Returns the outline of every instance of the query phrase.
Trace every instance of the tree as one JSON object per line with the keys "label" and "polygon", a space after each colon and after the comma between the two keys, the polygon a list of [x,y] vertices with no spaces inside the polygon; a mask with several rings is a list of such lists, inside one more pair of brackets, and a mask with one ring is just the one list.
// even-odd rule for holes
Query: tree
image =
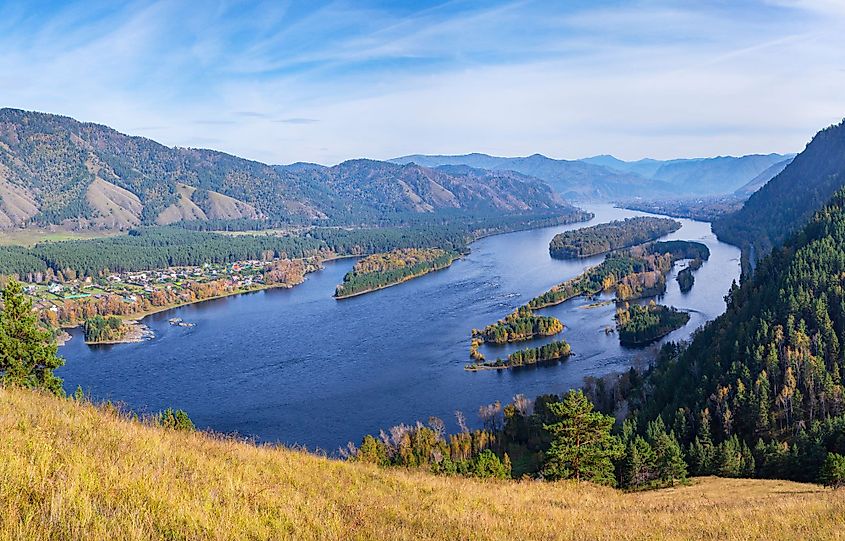
{"label": "tree", "polygon": [[160,413],[157,419],[157,424],[164,428],[178,430],[193,431],[195,427],[188,415],[184,410],[173,410],[171,407]]}
{"label": "tree", "polygon": [[819,474],[819,481],[826,487],[831,487],[835,489],[845,486],[845,455],[841,455],[836,453],[827,453],[826,457]]}
{"label": "tree", "polygon": [[63,365],[64,361],[57,354],[57,346],[48,331],[40,327],[36,313],[32,310],[32,302],[23,292],[21,284],[15,280],[10,280],[2,292],[3,306],[0,316],[0,380],[3,384],[34,388],[41,388],[58,395],[63,394],[62,380],[53,374],[53,370]]}
{"label": "tree", "polygon": [[612,485],[616,483],[613,461],[622,454],[621,444],[610,432],[614,422],[613,417],[593,411],[594,407],[581,390],[568,392],[560,402],[555,402],[548,405],[549,410],[556,422],[544,425],[544,429],[550,433],[552,440],[546,456],[543,472],[546,479],[570,479],[591,481],[602,484]]}
{"label": "tree", "polygon": [[680,446],[675,437],[671,434],[661,433],[656,438],[654,444],[654,448],[656,456],[657,475],[663,483],[667,483],[671,486],[678,480],[686,479],[687,475],[687,466],[684,460]]}

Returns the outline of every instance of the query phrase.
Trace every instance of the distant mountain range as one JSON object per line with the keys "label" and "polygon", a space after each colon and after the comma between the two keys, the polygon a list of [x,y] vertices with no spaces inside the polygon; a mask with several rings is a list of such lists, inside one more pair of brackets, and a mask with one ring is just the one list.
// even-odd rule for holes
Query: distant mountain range
{"label": "distant mountain range", "polygon": [[82,228],[124,229],[142,224],[164,224],[200,220],[252,220],[277,222],[350,224],[382,219],[404,213],[429,213],[447,209],[477,212],[523,212],[557,210],[564,212],[573,209],[543,181],[513,171],[495,172],[470,168],[450,170],[357,159],[331,167],[300,163],[287,166],[269,165],[210,150],[167,147],[149,139],[125,135],[105,126],[80,122],[67,117],[7,108],[0,110],[0,227],[17,227],[32,224]]}
{"label": "distant mountain range", "polygon": [[559,193],[568,199],[622,199],[638,197],[676,197],[686,195],[709,195],[733,193],[753,181],[760,182],[771,168],[769,179],[778,173],[774,165],[787,163],[794,155],[776,154],[666,160],[645,159],[628,163],[607,154],[578,160],[557,160],[538,154],[526,157],[507,158],[475,153],[455,156],[425,155],[411,155],[389,160],[396,163],[407,164],[412,163],[434,167],[445,165],[464,165],[497,171],[512,170],[547,181]]}

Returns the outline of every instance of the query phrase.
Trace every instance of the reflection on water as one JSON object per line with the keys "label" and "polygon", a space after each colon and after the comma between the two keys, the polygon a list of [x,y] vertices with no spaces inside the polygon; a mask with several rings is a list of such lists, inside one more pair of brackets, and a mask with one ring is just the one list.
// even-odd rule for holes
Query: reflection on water
{"label": "reflection on water", "polygon": [[[585,308],[596,301],[580,298],[540,312],[558,317],[566,326],[563,335],[576,354],[566,362],[519,370],[467,372],[470,330],[494,321],[555,284],[602,260],[602,256],[574,261],[553,260],[548,254],[548,243],[555,233],[585,225],[577,224],[489,237],[473,244],[471,254],[446,269],[392,288],[338,302],[330,296],[354,261],[327,262],[325,270],[310,275],[304,284],[289,290],[272,290],[216,300],[156,314],[143,320],[157,335],[145,343],[92,347],[85,345],[78,330],[60,352],[68,362],[58,373],[71,393],[79,384],[96,399],[115,399],[138,411],[155,411],[169,407],[185,409],[198,426],[253,436],[263,441],[294,443],[330,450],[378,429],[435,415],[451,421],[456,410],[463,410],[471,420],[480,405],[497,400],[508,401],[516,394],[559,393],[582,383],[584,377],[623,370],[635,363],[647,363],[659,345],[638,349],[620,348],[616,333],[606,334],[604,328],[613,325],[614,303]],[[708,244],[712,256],[695,275],[695,284],[691,292],[682,295],[675,280],[677,268],[667,277],[668,289],[661,302],[692,312],[689,324],[667,336],[668,341],[686,338],[697,327],[725,310],[723,297],[739,272],[739,250],[716,240],[707,223],[682,220],[683,228],[665,238],[699,240]],[[645,213],[595,205],[592,224]],[[521,346],[484,347],[487,357],[503,356]],[[197,325],[190,328],[172,326],[166,321],[175,316]],[[555,338],[529,342],[533,346]]]}

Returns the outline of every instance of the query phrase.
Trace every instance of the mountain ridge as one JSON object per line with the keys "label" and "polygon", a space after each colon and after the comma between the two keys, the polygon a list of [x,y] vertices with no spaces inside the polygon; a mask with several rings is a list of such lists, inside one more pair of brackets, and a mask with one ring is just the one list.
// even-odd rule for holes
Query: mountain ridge
{"label": "mountain ridge", "polygon": [[420,166],[409,167],[372,160],[352,160],[330,167],[301,163],[278,167],[214,150],[165,146],[151,139],[124,134],[104,125],[78,121],[66,116],[4,108],[0,110],[0,227],[18,227],[32,224],[82,228],[127,229],[138,225],[174,223],[197,220],[248,220],[272,223],[356,223],[381,219],[404,212],[431,213],[450,208],[470,212],[523,212],[555,210],[565,213],[573,209],[540,180],[506,173],[477,172],[458,176]]}

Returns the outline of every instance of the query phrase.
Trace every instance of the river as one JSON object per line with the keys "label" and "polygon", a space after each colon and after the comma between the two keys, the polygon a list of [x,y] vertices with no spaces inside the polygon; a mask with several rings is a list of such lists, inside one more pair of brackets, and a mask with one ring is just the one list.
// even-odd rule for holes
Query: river
{"label": "river", "polygon": [[[574,355],[563,363],[504,371],[467,372],[470,329],[489,324],[553,285],[574,276],[604,257],[564,261],[550,258],[547,245],[556,232],[647,213],[614,208],[608,205],[587,205],[596,215],[592,222],[498,235],[472,243],[470,254],[447,269],[386,289],[341,301],[331,298],[335,287],[353,264],[352,259],[327,262],[324,270],[309,275],[303,284],[289,290],[275,289],[210,301],[148,316],[144,321],[155,333],[155,338],[141,343],[100,346],[86,346],[79,329],[72,330],[73,339],[59,349],[67,364],[57,371],[69,393],[80,386],[95,400],[115,400],[142,414],[173,407],[186,410],[199,428],[252,437],[259,441],[302,445],[331,452],[350,441],[399,423],[410,423],[436,415],[454,428],[454,411],[460,410],[475,425],[479,406],[499,400],[506,404],[518,392],[531,398],[542,393],[559,393],[581,385],[585,376],[618,372],[652,359],[658,344],[644,349],[622,349],[615,334],[606,334],[603,329],[613,325],[614,305],[586,308],[592,301],[581,298],[540,311],[558,317],[566,326],[562,336],[571,344]],[[711,257],[695,275],[695,285],[689,293],[682,294],[675,279],[679,264],[667,278],[668,289],[660,302],[690,311],[691,322],[663,340],[686,339],[695,328],[725,311],[724,296],[740,272],[740,250],[716,240],[708,223],[682,219],[683,228],[663,238],[703,241],[711,249]],[[484,347],[488,358],[504,354],[521,346]],[[175,316],[195,324],[194,328],[172,326],[166,321]],[[529,341],[532,346],[552,339]]]}

